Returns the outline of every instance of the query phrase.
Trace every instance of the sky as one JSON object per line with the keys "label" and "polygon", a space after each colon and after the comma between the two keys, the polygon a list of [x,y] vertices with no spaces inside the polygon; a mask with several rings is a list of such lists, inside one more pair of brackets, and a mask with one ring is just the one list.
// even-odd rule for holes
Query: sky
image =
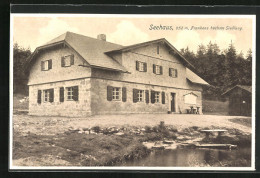
{"label": "sky", "polygon": [[57,15],[42,17],[22,16],[13,16],[13,41],[18,43],[22,47],[29,48],[33,51],[38,46],[42,45],[56,37],[68,31],[96,38],[98,34],[106,34],[107,41],[123,45],[124,46],[161,38],[165,38],[175,47],[179,50],[188,46],[192,51],[196,52],[199,45],[203,44],[206,45],[210,42],[218,44],[221,50],[228,48],[228,47],[231,42],[235,46],[238,53],[242,51],[245,55],[250,47],[252,50],[252,33],[253,23],[252,19],[247,17],[235,18],[228,17],[224,18],[219,17],[215,18],[195,17],[190,18],[190,16],[181,17],[149,16],[144,17],[138,16],[119,16],[121,15],[106,17],[108,16],[71,17],[73,16],[59,17]]}

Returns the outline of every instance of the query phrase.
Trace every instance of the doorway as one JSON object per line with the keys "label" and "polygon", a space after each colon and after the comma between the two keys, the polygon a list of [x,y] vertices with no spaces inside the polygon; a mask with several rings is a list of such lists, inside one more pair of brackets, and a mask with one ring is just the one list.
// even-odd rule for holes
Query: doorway
{"label": "doorway", "polygon": [[176,112],[175,107],[175,100],[176,94],[175,93],[171,93],[171,112]]}

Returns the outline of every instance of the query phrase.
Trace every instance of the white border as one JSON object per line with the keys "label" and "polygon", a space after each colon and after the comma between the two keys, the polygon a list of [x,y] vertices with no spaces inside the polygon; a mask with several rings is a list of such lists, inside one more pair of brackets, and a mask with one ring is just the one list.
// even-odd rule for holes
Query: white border
{"label": "white border", "polygon": [[[9,99],[10,105],[9,132],[9,169],[12,171],[17,171],[19,170],[24,171],[28,170],[37,171],[43,171],[54,170],[58,172],[65,171],[77,170],[94,171],[98,170],[109,171],[137,170],[152,171],[156,170],[163,171],[161,170],[169,171],[178,170],[182,171],[185,170],[208,171],[255,171],[255,96],[256,60],[256,22],[256,15],[151,15],[153,14],[142,15],[134,14],[136,15],[128,14],[129,15],[123,14],[34,14],[18,13],[12,14],[11,12],[10,17],[10,71],[9,75],[10,89],[9,88],[10,94]],[[35,167],[29,166],[25,167],[21,166],[12,166],[12,147],[13,131],[12,127],[13,107],[13,44],[13,21],[14,17],[96,17],[109,18],[113,17],[120,18],[122,17],[127,18],[203,18],[207,19],[216,18],[235,18],[233,19],[245,18],[252,19],[253,28],[252,29],[252,92],[252,128],[251,163],[251,167],[75,167],[65,167],[61,166],[51,167]]]}

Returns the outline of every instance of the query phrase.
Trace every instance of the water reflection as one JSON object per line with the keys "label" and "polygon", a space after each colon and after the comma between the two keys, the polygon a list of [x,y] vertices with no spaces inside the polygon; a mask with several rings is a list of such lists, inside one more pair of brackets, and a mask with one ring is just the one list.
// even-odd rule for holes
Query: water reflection
{"label": "water reflection", "polygon": [[[149,166],[153,167],[160,166],[165,167],[169,166],[176,167],[185,167],[206,166],[242,166],[242,167],[246,166],[250,166],[251,152],[251,148],[243,148],[236,150],[228,150],[206,149],[182,149],[170,150],[152,151],[148,157],[138,160],[129,161],[120,165],[121,166]],[[240,164],[241,161],[241,165]]]}

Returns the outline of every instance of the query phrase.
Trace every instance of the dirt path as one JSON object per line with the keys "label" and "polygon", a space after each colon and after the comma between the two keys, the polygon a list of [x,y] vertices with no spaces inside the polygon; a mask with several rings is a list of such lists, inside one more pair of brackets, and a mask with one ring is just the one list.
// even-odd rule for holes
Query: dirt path
{"label": "dirt path", "polygon": [[89,128],[94,126],[107,127],[115,126],[119,127],[123,127],[133,126],[137,127],[152,126],[158,125],[160,121],[164,121],[166,125],[171,125],[175,126],[179,130],[190,127],[194,126],[201,127],[214,127],[223,128],[238,129],[246,133],[251,133],[251,127],[246,126],[236,123],[228,121],[237,118],[252,119],[248,117],[236,116],[228,116],[206,115],[199,115],[177,114],[130,114],[128,115],[100,115],[84,118],[77,118],[55,117],[42,117],[23,115],[13,115],[13,124],[15,131],[26,134],[28,132],[37,134],[38,135],[53,135],[58,133],[62,133],[70,128]]}

